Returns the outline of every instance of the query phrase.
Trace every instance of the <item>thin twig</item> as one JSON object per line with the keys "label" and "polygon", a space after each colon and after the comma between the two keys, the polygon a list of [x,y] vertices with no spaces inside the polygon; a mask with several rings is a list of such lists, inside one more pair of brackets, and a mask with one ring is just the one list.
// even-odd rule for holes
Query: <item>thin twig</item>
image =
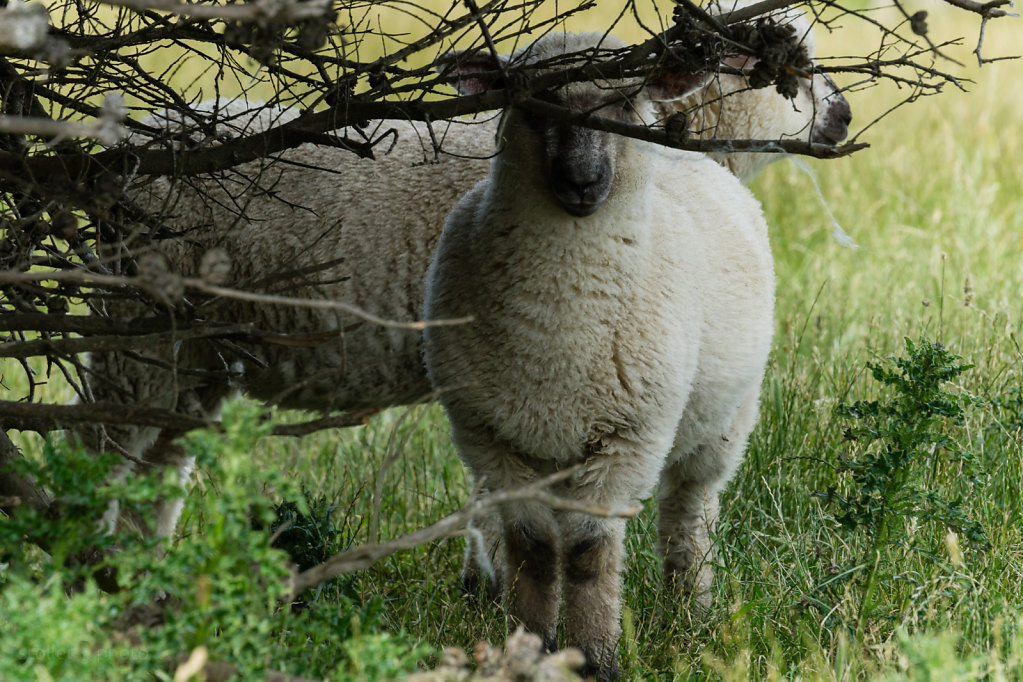
{"label": "thin twig", "polygon": [[346,428],[364,425],[372,417],[381,412],[384,408],[368,408],[344,413],[340,415],[312,420],[296,424],[277,424],[269,433],[273,436],[282,436],[301,437],[317,431],[335,428]]}
{"label": "thin twig", "polygon": [[[337,311],[347,313],[371,323],[385,327],[421,331],[429,327],[462,324],[472,321],[472,316],[442,320],[402,322],[380,317],[351,304],[339,301],[307,299],[250,292],[213,285],[197,278],[179,278],[184,287],[224,298],[268,304]],[[9,271],[0,271],[0,283],[18,283],[55,281],[116,288],[133,287],[148,290],[151,285],[149,280],[143,277],[119,277],[84,271],[34,272]],[[278,335],[286,346],[285,335]]]}

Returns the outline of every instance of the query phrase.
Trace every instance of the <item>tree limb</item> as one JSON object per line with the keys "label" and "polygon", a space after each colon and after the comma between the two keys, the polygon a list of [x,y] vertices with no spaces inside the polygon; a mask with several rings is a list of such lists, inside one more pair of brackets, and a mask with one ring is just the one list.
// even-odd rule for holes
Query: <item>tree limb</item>
{"label": "tree limb", "polygon": [[212,421],[168,410],[135,404],[101,402],[60,405],[11,401],[0,401],[0,428],[44,433],[67,428],[74,424],[85,422],[130,424],[183,431],[215,425]]}
{"label": "tree limb", "polygon": [[359,410],[355,410],[335,416],[327,417],[295,424],[279,424],[274,426],[269,435],[274,436],[285,436],[300,437],[318,431],[333,428],[345,428],[364,425],[373,416],[381,412],[383,408],[368,408]]}
{"label": "tree limb", "polygon": [[98,0],[103,4],[139,10],[154,10],[198,20],[222,19],[236,21],[271,21],[285,23],[293,23],[303,19],[322,17],[330,9],[330,0],[307,0],[303,2],[272,0],[254,0],[241,4],[220,5],[195,3],[182,3],[175,0]]}
{"label": "tree limb", "polygon": [[11,470],[11,465],[24,458],[4,430],[0,430],[0,509],[4,514],[11,515],[16,507],[22,504],[27,505],[40,512],[45,511],[50,505],[52,500],[44,491],[37,487],[31,477],[21,475]]}

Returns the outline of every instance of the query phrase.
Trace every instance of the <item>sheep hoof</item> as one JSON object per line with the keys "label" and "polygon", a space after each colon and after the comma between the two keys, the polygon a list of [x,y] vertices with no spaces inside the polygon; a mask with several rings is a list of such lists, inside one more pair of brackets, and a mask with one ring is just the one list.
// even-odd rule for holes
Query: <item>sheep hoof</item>
{"label": "sheep hoof", "polygon": [[621,674],[620,669],[616,660],[604,661],[603,664],[587,661],[581,672],[582,677],[586,680],[595,680],[595,682],[613,682],[619,678]]}
{"label": "sheep hoof", "polygon": [[499,583],[496,576],[468,568],[463,570],[460,576],[460,581],[463,594],[468,598],[470,602],[483,604],[490,603],[496,603],[500,601],[501,591]]}

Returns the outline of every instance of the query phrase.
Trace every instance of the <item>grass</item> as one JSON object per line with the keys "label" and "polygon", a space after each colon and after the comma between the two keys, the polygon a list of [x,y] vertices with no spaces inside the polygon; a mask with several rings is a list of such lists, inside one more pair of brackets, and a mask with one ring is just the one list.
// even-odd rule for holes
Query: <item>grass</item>
{"label": "grass", "polygon": [[[901,109],[868,132],[871,149],[837,162],[811,162],[830,210],[861,247],[850,251],[830,238],[831,224],[809,178],[791,163],[775,164],[753,184],[771,227],[778,282],[775,347],[764,385],[762,413],[743,466],[723,497],[714,608],[705,616],[690,619],[661,591],[652,506],[630,524],[625,581],[626,623],[623,651],[626,679],[926,679],[938,675],[950,680],[1014,678],[1023,671],[1023,518],[1020,429],[1023,419],[1020,336],[1023,290],[1019,261],[1023,248],[1023,135],[1018,124],[1023,95],[1007,84],[1023,81],[1023,63],[1003,62],[966,70],[975,81],[968,95],[952,91]],[[962,495],[962,509],[986,527],[989,547],[949,538],[944,529],[910,516],[898,523],[898,541],[875,550],[868,535],[843,529],[819,492],[842,484],[835,465],[851,453],[836,406],[880,394],[865,364],[901,351],[903,337],[937,339],[974,366],[953,385],[983,399],[948,436],[977,455],[988,478],[973,486],[955,465],[933,467],[925,483],[951,496]],[[344,512],[335,520],[356,543],[368,541],[376,508],[382,538],[412,531],[461,506],[470,491],[438,406],[392,410],[363,428],[294,440],[264,439],[252,454],[253,467],[276,466]],[[470,647],[476,640],[503,640],[504,622],[497,609],[467,603],[456,587],[462,541],[451,539],[392,556],[365,572],[357,583],[362,600],[383,597],[387,627],[435,646]],[[894,94],[878,89],[850,94],[857,123],[866,123],[890,106]],[[856,53],[863,36],[852,30],[818,40],[835,54]],[[988,54],[1008,54],[1015,48],[1007,27],[994,22],[986,42]],[[859,579],[873,561],[884,568],[871,605],[866,604]],[[211,493],[216,482],[202,477],[191,493],[193,501]],[[201,518],[186,512],[181,529],[184,536],[201,529]],[[946,13],[933,22],[947,31],[953,16]],[[38,445],[25,437],[26,450],[38,452]],[[972,20],[963,29],[973,41]]]}

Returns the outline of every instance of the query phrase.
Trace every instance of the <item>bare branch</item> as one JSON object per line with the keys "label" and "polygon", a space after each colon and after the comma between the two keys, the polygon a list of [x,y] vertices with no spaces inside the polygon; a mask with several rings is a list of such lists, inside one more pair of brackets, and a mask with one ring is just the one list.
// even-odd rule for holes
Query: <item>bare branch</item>
{"label": "bare branch", "polygon": [[331,0],[306,0],[302,2],[291,0],[284,2],[280,0],[252,0],[243,4],[229,4],[225,5],[180,3],[174,0],[98,0],[103,4],[128,8],[143,11],[155,10],[199,20],[223,19],[232,21],[293,23],[303,19],[323,16],[330,8]]}
{"label": "bare branch", "polygon": [[[256,330],[252,325],[214,325],[178,331],[172,330],[142,335],[115,335],[55,340],[45,339],[0,344],[0,357],[21,358],[46,355],[70,355],[87,352],[105,352],[152,347],[154,344],[199,339],[232,338],[258,342],[263,336],[277,339],[288,335],[268,334]],[[303,341],[309,345],[314,345],[307,340],[309,335],[301,335]]]}
{"label": "bare branch", "polygon": [[43,5],[30,5],[18,0],[13,0],[8,4],[0,9],[0,53],[10,51],[29,51],[39,48],[46,40],[49,25],[47,10]]}
{"label": "bare branch", "polygon": [[91,422],[98,423],[116,423],[149,426],[181,432],[214,425],[214,422],[180,413],[147,406],[127,403],[82,403],[71,405],[60,405],[6,401],[0,401],[0,428],[46,433],[51,431],[64,429],[74,424]]}
{"label": "bare branch", "polygon": [[971,0],[944,0],[944,2],[959,8],[979,14],[985,18],[994,18],[1008,16],[1015,17],[1019,15],[1000,8],[1013,5],[1013,0],[991,0],[988,2],[982,3]]}
{"label": "bare branch", "polygon": [[231,299],[281,305],[342,311],[351,314],[371,323],[386,327],[420,331],[428,327],[462,324],[472,321],[473,317],[468,317],[440,320],[401,322],[385,319],[351,305],[338,301],[303,299],[265,294],[252,293],[235,289],[231,289],[207,284],[201,280],[185,278],[183,281],[187,287],[196,289],[205,293]]}
{"label": "bare branch", "polygon": [[346,413],[336,416],[328,417],[295,424],[278,424],[271,430],[270,435],[277,436],[284,436],[301,437],[317,431],[335,428],[347,428],[366,424],[369,419],[382,411],[382,408],[367,408]]}
{"label": "bare branch", "polygon": [[93,334],[140,335],[168,331],[175,328],[183,329],[188,327],[185,319],[175,322],[168,318],[145,318],[129,320],[102,317],[97,315],[80,315],[41,313],[0,313],[0,331],[28,331],[74,333],[87,335]]}
{"label": "bare branch", "polygon": [[11,466],[22,459],[22,455],[4,430],[0,430],[0,511],[8,515],[12,514],[14,507],[25,504],[41,512],[48,508],[52,501],[46,493],[37,487],[31,478],[11,471]]}
{"label": "bare branch", "polygon": [[33,135],[45,138],[70,138],[79,137],[94,138],[107,145],[116,144],[123,136],[123,132],[116,128],[112,129],[106,122],[88,123],[83,123],[17,116],[0,115],[0,133],[6,133],[22,135]]}
{"label": "bare branch", "polygon": [[[196,278],[178,278],[184,287],[219,297],[270,304],[339,311],[358,317],[368,322],[386,327],[420,331],[428,327],[464,324],[471,321],[471,317],[443,320],[403,322],[385,319],[350,304],[338,301],[298,298],[250,292],[213,285]],[[71,282],[96,286],[105,286],[119,289],[127,287],[150,290],[153,282],[144,277],[124,277],[105,275],[78,270],[68,270],[55,272],[30,272],[0,271],[0,283],[44,282],[48,281]],[[299,344],[290,343],[288,335],[264,333],[259,339],[264,342],[276,342],[282,345],[309,345],[310,335],[300,335]],[[332,335],[340,334],[340,331],[328,331],[314,336],[321,341]],[[155,291],[159,298],[163,299],[163,292]]]}

